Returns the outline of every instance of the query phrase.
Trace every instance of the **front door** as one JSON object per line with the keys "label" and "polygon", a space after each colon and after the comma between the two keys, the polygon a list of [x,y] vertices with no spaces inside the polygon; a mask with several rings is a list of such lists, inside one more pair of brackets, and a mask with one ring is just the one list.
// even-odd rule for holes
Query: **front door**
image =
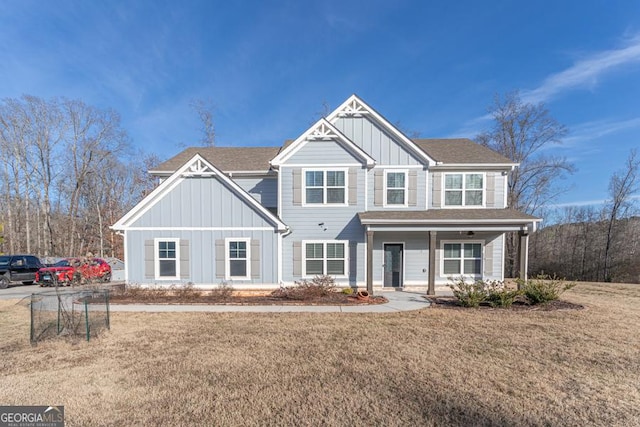
{"label": "front door", "polygon": [[384,244],[384,271],[383,286],[388,287],[402,287],[403,273],[403,244]]}

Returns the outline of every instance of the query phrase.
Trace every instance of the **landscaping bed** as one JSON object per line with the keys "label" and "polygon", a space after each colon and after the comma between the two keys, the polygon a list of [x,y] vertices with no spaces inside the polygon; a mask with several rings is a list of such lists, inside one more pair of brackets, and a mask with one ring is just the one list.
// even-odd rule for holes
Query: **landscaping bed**
{"label": "landscaping bed", "polygon": [[[544,311],[567,310],[581,310],[586,307],[583,305],[574,303],[564,300],[555,300],[542,304],[531,304],[524,300],[515,300],[509,308],[500,308],[494,307],[487,301],[480,303],[476,309],[485,310],[502,310],[527,311]],[[430,296],[426,298],[432,303],[431,307],[437,308],[452,309],[467,310],[470,308],[462,306],[456,298],[451,296]]]}

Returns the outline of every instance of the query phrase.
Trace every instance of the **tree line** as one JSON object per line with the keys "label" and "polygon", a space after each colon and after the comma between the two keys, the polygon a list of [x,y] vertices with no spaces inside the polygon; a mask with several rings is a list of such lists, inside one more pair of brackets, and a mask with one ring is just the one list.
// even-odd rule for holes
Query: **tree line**
{"label": "tree line", "polygon": [[17,98],[6,98],[0,101],[0,199],[1,253],[32,253],[41,256],[67,256],[82,255],[91,252],[97,255],[122,257],[122,240],[108,228],[137,202],[154,184],[146,175],[146,167],[158,161],[154,156],[133,150],[127,133],[121,126],[119,114],[110,109],[102,109],[77,100],[62,98],[45,99],[28,95]]}

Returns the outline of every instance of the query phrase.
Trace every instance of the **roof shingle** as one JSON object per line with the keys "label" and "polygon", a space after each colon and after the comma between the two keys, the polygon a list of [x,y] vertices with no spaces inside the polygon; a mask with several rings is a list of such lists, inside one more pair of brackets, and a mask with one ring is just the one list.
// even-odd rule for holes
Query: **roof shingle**
{"label": "roof shingle", "polygon": [[412,139],[415,144],[432,158],[437,161],[446,164],[516,164],[509,159],[494,151],[467,138],[451,138],[447,139]]}
{"label": "roof shingle", "polygon": [[279,153],[281,147],[189,147],[170,159],[157,166],[150,172],[155,173],[172,173],[177,170],[198,153],[205,159],[224,172],[242,171],[251,172],[259,172],[266,173],[270,168],[269,161]]}

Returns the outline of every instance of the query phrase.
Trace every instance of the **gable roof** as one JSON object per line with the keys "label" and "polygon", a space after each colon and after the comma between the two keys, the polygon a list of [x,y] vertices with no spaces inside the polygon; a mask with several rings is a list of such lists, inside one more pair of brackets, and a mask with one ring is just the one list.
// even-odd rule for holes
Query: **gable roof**
{"label": "gable roof", "polygon": [[231,172],[248,172],[265,173],[269,171],[270,167],[269,161],[278,154],[282,147],[188,147],[180,153],[149,171],[149,173],[160,175],[168,175],[174,172],[197,154],[220,170],[226,173]]}
{"label": "gable roof", "polygon": [[327,118],[332,124],[341,117],[350,116],[368,116],[373,118],[377,123],[381,125],[400,140],[407,148],[416,154],[430,165],[435,163],[428,153],[421,149],[409,138],[374,109],[368,105],[355,94],[353,94],[341,105],[332,112]]}
{"label": "gable roof", "polygon": [[288,159],[307,143],[314,140],[335,140],[345,148],[357,157],[361,158],[368,166],[375,166],[375,160],[331,124],[330,122],[323,118],[321,118],[298,138],[292,142],[286,141],[280,152],[271,161],[272,166],[277,167]]}
{"label": "gable roof", "polygon": [[200,154],[196,154],[186,162],[168,178],[164,181],[111,227],[109,227],[115,230],[125,230],[141,216],[158,202],[170,191],[180,183],[185,176],[215,176],[225,185],[234,192],[242,199],[256,209],[260,215],[269,222],[273,224],[278,231],[287,231],[288,227],[273,214],[258,202],[219,169],[205,159]]}
{"label": "gable roof", "polygon": [[506,157],[490,149],[467,138],[457,138],[453,139],[413,139],[413,142],[422,150],[438,162],[446,164],[495,164],[512,166],[517,164]]}

